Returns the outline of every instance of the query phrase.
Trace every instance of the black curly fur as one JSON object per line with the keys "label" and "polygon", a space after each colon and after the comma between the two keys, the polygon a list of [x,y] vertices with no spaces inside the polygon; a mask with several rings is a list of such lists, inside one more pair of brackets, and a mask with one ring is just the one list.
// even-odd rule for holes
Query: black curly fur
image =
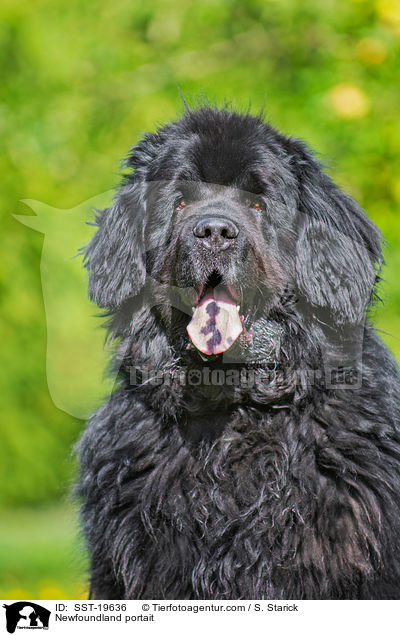
{"label": "black curly fur", "polygon": [[[86,251],[90,297],[110,313],[109,329],[116,343],[115,363],[120,370],[120,385],[105,405],[93,414],[78,445],[83,526],[91,558],[91,584],[95,598],[202,599],[400,599],[400,497],[399,376],[397,365],[366,320],[381,266],[381,234],[354,201],[342,193],[321,170],[319,164],[300,141],[282,136],[258,117],[208,107],[186,112],[181,119],[143,138],[126,159],[131,168],[112,206],[98,215],[98,229]],[[245,332],[225,355],[201,357],[187,338],[189,295],[217,269],[239,293],[243,303]],[[205,254],[193,243],[192,219],[216,210],[236,221],[241,231],[234,253]],[[262,373],[254,384],[153,382],[151,376],[176,378],[189,371],[200,377],[204,369]],[[265,208],[262,213],[250,208],[239,195],[243,191],[259,196]],[[329,383],[326,372],[351,373],[355,383]],[[173,212],[178,195],[188,200],[191,214]],[[140,381],[132,384],[132,371]]]}

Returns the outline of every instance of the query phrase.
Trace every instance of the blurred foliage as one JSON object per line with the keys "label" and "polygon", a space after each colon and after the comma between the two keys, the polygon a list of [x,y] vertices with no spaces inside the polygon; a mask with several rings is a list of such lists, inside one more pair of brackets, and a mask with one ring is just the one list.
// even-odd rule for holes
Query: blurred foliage
{"label": "blurred foliage", "polygon": [[[1,393],[2,434],[0,448],[0,504],[7,507],[55,500],[68,490],[74,470],[69,450],[82,427],[81,409],[66,408],[68,397],[53,404],[47,384],[46,365],[46,340],[60,329],[57,363],[61,365],[60,377],[79,378],[80,389],[100,400],[102,389],[96,393],[92,382],[99,377],[82,360],[82,337],[77,324],[93,329],[93,345],[100,350],[103,334],[94,328],[97,310],[84,299],[85,274],[76,258],[73,271],[67,268],[54,279],[58,296],[51,309],[52,322],[47,324],[40,269],[44,235],[20,224],[11,214],[32,215],[23,198],[36,212],[41,201],[64,216],[51,245],[64,264],[78,246],[87,242],[88,230],[82,219],[91,219],[90,202],[83,208],[82,203],[110,190],[117,182],[119,161],[143,133],[175,117],[182,110],[179,88],[191,105],[204,95],[219,106],[231,100],[235,106],[257,112],[264,107],[265,117],[287,134],[302,137],[317,151],[340,186],[356,198],[382,230],[387,242],[387,262],[381,294],[386,304],[376,309],[377,322],[389,346],[400,357],[399,323],[400,311],[400,176],[399,75],[400,6],[397,0],[161,0],[146,3],[127,0],[57,0],[3,0],[0,6],[1,81],[0,86],[0,165],[2,184],[0,196],[2,251],[0,282],[2,304]],[[64,210],[80,209],[75,221]],[[79,383],[69,382],[68,391]]]}
{"label": "blurred foliage", "polygon": [[88,585],[85,571],[86,559],[79,545],[77,538],[78,534],[75,510],[69,505],[64,504],[55,506],[30,510],[6,511],[2,513],[2,522],[0,528],[0,599],[55,599],[70,598],[79,599],[88,597]]}

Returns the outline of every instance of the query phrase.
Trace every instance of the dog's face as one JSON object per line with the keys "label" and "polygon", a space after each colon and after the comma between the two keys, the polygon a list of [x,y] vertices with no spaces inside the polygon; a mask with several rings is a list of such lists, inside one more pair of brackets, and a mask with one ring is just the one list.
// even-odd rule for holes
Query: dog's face
{"label": "dog's face", "polygon": [[[159,227],[156,245],[147,253],[147,269],[152,278],[165,285],[173,305],[192,317],[187,329],[190,340],[199,351],[207,355],[215,355],[228,350],[239,336],[248,334],[257,315],[265,312],[281,297],[288,277],[290,245],[293,251],[294,200],[284,206],[272,189],[268,190],[254,160],[247,159],[246,170],[234,158],[229,168],[225,163],[222,174],[215,168],[210,176],[217,182],[205,182],[200,180],[205,168],[213,158],[210,152],[203,154],[195,145],[192,162],[186,161],[191,179],[185,180],[181,173],[177,180],[155,189],[148,203],[149,214],[146,241],[149,245],[155,237],[154,218]],[[235,156],[240,156],[241,145],[238,139]],[[217,150],[226,156],[223,142]]]}
{"label": "dog's face", "polygon": [[98,231],[87,249],[87,266],[90,272],[89,292],[98,305],[116,310],[147,286],[153,294],[166,328],[174,324],[173,333],[206,356],[214,356],[225,352],[233,346],[246,349],[258,326],[289,300],[309,309],[309,315],[322,315],[334,325],[356,324],[363,320],[371,295],[380,259],[380,239],[378,231],[354,202],[340,191],[321,171],[318,164],[300,142],[283,137],[259,119],[229,112],[204,109],[186,114],[184,118],[153,135],[146,136],[131,152],[128,162],[134,171],[122,187],[114,205],[100,215]]}

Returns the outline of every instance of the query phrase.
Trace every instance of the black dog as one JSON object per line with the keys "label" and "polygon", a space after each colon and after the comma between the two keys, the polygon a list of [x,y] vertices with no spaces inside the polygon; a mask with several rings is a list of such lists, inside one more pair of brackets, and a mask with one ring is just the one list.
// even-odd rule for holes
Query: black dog
{"label": "black dog", "polygon": [[180,120],[144,137],[126,160],[131,170],[111,207],[98,214],[98,229],[86,250],[90,297],[110,314],[109,329],[115,340],[115,363],[120,371],[120,387],[91,418],[79,444],[83,525],[91,557],[92,594],[97,598],[217,599],[391,599],[400,598],[400,382],[396,363],[369,325],[365,315],[373,300],[381,263],[380,233],[355,202],[336,188],[301,141],[284,137],[257,117],[208,107],[186,112]]}

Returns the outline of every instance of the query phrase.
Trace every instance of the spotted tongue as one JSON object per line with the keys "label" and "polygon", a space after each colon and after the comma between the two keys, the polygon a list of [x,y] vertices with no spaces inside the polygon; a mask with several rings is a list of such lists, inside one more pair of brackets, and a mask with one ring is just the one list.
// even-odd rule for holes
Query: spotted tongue
{"label": "spotted tongue", "polygon": [[224,352],[231,347],[234,342],[243,331],[243,326],[239,314],[238,307],[230,295],[224,290],[218,290],[218,288],[208,288],[203,298],[194,311],[192,319],[187,327],[188,334],[190,339],[196,348],[201,352],[208,355],[217,354]]}

